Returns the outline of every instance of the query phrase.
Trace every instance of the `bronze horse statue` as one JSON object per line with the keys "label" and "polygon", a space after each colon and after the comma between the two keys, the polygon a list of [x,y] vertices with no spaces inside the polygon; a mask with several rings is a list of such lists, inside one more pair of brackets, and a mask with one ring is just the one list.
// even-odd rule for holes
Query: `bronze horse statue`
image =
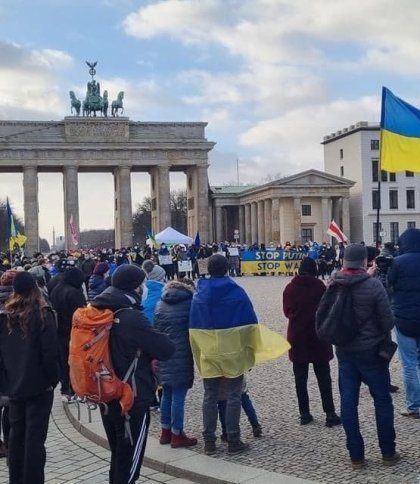
{"label": "bronze horse statue", "polygon": [[70,94],[71,104],[71,113],[73,113],[73,108],[75,109],[77,117],[78,116],[80,116],[81,102],[80,100],[76,98],[75,94],[72,90],[68,93]]}
{"label": "bronze horse statue", "polygon": [[123,114],[124,110],[123,105],[124,91],[120,91],[117,97],[117,100],[113,100],[111,106],[111,113],[113,117],[117,116],[118,118],[118,110],[121,109],[121,114]]}

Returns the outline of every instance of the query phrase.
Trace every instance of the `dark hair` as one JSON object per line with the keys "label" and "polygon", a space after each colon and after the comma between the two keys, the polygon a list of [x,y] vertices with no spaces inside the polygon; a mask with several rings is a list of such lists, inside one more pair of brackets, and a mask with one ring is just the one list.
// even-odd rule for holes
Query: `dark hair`
{"label": "dark hair", "polygon": [[10,334],[15,326],[19,325],[25,338],[28,334],[31,317],[35,311],[39,311],[46,304],[41,292],[38,287],[36,287],[28,293],[24,294],[20,294],[15,292],[8,299],[4,307],[7,313],[7,326]]}

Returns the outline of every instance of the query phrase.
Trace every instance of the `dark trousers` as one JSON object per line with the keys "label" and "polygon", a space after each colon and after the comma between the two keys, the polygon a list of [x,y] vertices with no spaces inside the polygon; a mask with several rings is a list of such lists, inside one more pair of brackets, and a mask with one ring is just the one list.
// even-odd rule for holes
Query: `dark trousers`
{"label": "dark trousers", "polygon": [[68,361],[69,357],[69,346],[70,336],[66,334],[58,334],[59,350],[59,360],[60,374],[61,390],[61,394],[72,395],[73,391],[71,387],[70,380],[69,372],[70,372]]}
{"label": "dark trousers", "polygon": [[118,401],[113,401],[108,406],[108,414],[101,406],[101,414],[104,427],[111,451],[111,461],[109,475],[109,484],[134,484],[139,477],[141,467],[145,451],[148,432],[150,421],[150,411],[148,406],[142,406],[135,402],[133,407],[129,413],[130,418],[129,423],[133,442],[133,446],[125,435],[125,419],[121,414],[121,408]]}
{"label": "dark trousers", "polygon": [[364,441],[360,431],[358,413],[360,387],[362,382],[366,384],[374,401],[377,433],[379,442],[379,446],[384,457],[394,456],[395,450],[395,438],[393,406],[390,390],[390,381],[389,364],[383,359],[379,357],[374,350],[358,352],[337,353],[339,368],[339,384],[341,400],[341,415],[347,441],[347,448],[352,460],[364,459]]}
{"label": "dark trousers", "polygon": [[227,398],[225,416],[227,438],[229,442],[235,442],[240,440],[240,428],[241,398],[243,382],[243,374],[239,377],[235,378],[207,378],[203,379],[204,391],[203,408],[203,427],[204,425],[203,436],[205,441],[216,441],[216,435],[217,421],[218,415],[218,401],[221,387],[223,383]]}
{"label": "dark trousers", "polygon": [[[328,362],[326,363],[313,363],[313,366],[317,381],[321,397],[323,410],[327,413],[331,413],[335,412],[332,391],[332,383],[330,373],[330,367]],[[309,397],[307,388],[309,365],[309,363],[293,363],[293,369],[295,380],[296,392],[298,401],[299,411],[301,415],[310,413]]]}
{"label": "dark trousers", "polygon": [[9,403],[10,432],[9,441],[9,484],[44,484],[44,469],[46,458],[45,443],[48,430],[49,416],[51,411],[53,400],[53,391],[51,390],[34,397],[22,400],[17,400],[11,399]]}

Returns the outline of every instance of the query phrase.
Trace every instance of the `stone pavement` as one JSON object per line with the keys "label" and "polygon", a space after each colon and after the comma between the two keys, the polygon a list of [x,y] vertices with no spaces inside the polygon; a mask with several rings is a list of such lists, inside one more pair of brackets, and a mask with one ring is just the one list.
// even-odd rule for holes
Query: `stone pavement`
{"label": "stone pavement", "polygon": [[[159,433],[159,412],[153,412],[147,455],[152,451],[160,456],[162,462],[172,460],[189,460],[201,475],[209,465],[216,473],[225,478],[218,480],[191,479],[187,481],[144,468],[140,482],[154,483],[159,482],[181,483],[192,482],[244,482],[237,476],[231,476],[232,465],[249,466],[249,481],[261,484],[293,482],[293,477],[289,480],[280,478],[280,474],[323,483],[346,484],[420,484],[420,422],[401,417],[398,412],[404,408],[404,395],[398,357],[392,362],[392,382],[400,386],[401,391],[394,395],[395,419],[398,449],[403,457],[401,462],[393,468],[382,467],[377,441],[373,404],[366,388],[362,388],[360,400],[360,420],[366,446],[367,468],[360,471],[352,471],[349,465],[345,442],[344,433],[341,427],[329,429],[324,426],[324,418],[314,374],[310,374],[309,387],[312,413],[315,419],[314,423],[301,427],[299,422],[292,370],[289,360],[285,355],[279,360],[256,368],[248,374],[248,387],[265,433],[261,439],[253,439],[249,423],[242,417],[243,440],[251,442],[251,451],[238,456],[227,456],[225,445],[220,443],[216,457],[203,457],[203,445],[201,437],[201,417],[202,385],[197,375],[193,389],[187,395],[186,414],[186,433],[199,437],[199,444],[194,450],[172,449],[156,444]],[[109,452],[88,440],[74,429],[63,412],[61,401],[56,401],[48,438],[47,483],[88,484],[106,484]],[[282,313],[282,291],[291,278],[277,277],[250,277],[236,279],[251,296],[260,321],[285,334],[287,322]],[[339,409],[336,362],[332,362],[334,387],[337,405]],[[4,460],[0,460],[0,483],[7,483],[7,473]],[[269,470],[272,474],[260,474],[260,478],[256,480],[252,477]],[[271,480],[275,472],[279,477]],[[172,470],[176,473],[175,463]]]}
{"label": "stone pavement", "polygon": [[[264,434],[261,439],[253,439],[250,425],[242,414],[243,439],[251,443],[251,451],[238,456],[227,456],[226,446],[220,443],[215,463],[223,460],[324,483],[341,484],[348,483],[357,484],[374,483],[389,484],[420,484],[420,422],[400,416],[398,412],[404,409],[404,393],[398,356],[393,361],[391,367],[393,383],[400,387],[400,392],[394,395],[395,419],[398,449],[403,457],[400,463],[394,467],[387,468],[382,465],[377,440],[373,402],[366,388],[362,387],[359,411],[361,428],[365,441],[368,468],[354,472],[349,465],[344,432],[341,427],[326,428],[316,380],[311,370],[309,380],[311,411],[315,420],[312,424],[300,427],[292,369],[288,357],[284,356],[278,360],[255,368],[248,374],[248,388],[262,425]],[[286,335],[287,321],[282,312],[282,292],[290,277],[250,276],[236,279],[238,283],[246,289],[254,304],[259,321]],[[194,386],[187,396],[186,411],[186,433],[199,437],[199,444],[195,450],[200,453],[204,451],[201,437],[201,420],[202,384],[197,374]],[[339,401],[337,367],[335,360],[331,364],[336,407],[339,412]],[[154,414],[150,434],[157,436],[159,432],[158,412]]]}
{"label": "stone pavement", "polygon": [[[50,421],[47,444],[46,484],[103,484],[108,483],[109,451],[97,445],[80,434],[69,421],[64,411],[60,397],[57,392]],[[193,484],[192,481],[177,478],[143,467],[140,478],[137,482],[143,484]],[[8,483],[8,472],[5,459],[0,459],[0,484]]]}

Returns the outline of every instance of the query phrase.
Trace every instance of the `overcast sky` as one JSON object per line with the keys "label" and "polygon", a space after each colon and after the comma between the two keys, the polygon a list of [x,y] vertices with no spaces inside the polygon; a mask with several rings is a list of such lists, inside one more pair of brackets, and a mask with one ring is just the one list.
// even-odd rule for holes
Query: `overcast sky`
{"label": "overcast sky", "polygon": [[[96,78],[113,100],[121,89],[125,91],[125,114],[133,120],[150,121],[208,121],[207,138],[218,143],[211,153],[209,174],[211,185],[236,181],[236,162],[238,158],[241,182],[260,182],[267,176],[288,175],[310,168],[323,169],[322,137],[361,120],[375,122],[379,121],[381,88],[384,84],[397,95],[416,105],[420,105],[420,8],[417,0],[154,0],[0,0],[0,120],[61,120],[70,113],[68,91],[73,90],[83,99],[89,75],[85,60],[98,61]],[[108,174],[79,175],[80,229],[113,227],[112,177]],[[40,174],[40,233],[51,241],[52,227],[59,233],[63,231],[62,180],[58,174]],[[22,175],[0,175],[0,198],[10,197],[17,215],[23,217]],[[133,207],[149,193],[148,175],[136,174],[132,178]],[[170,179],[174,187],[186,186],[184,177],[177,173]]]}

